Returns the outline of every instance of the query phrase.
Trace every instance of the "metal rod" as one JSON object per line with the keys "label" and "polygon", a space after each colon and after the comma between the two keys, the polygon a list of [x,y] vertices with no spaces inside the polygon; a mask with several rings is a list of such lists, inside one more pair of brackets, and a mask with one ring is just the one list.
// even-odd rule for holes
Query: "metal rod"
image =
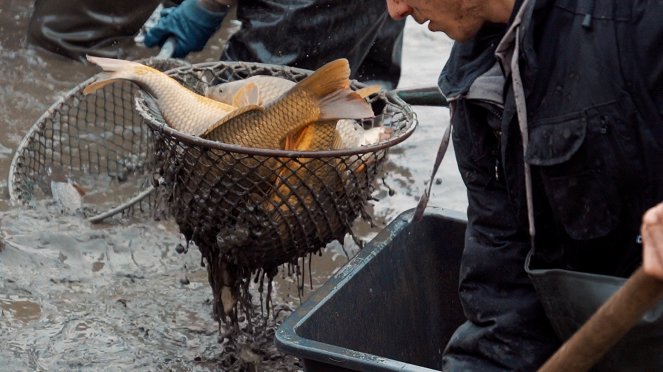
{"label": "metal rod", "polygon": [[160,51],[157,55],[156,58],[160,59],[164,59],[171,58],[174,53],[177,42],[175,37],[173,36],[169,36],[161,47]]}
{"label": "metal rod", "polygon": [[448,102],[437,86],[420,88],[410,89],[402,89],[404,90],[397,89],[393,91],[407,104],[413,105],[436,106],[448,107]]}
{"label": "metal rod", "polygon": [[149,186],[148,188],[132,198],[118,206],[97,215],[88,218],[88,221],[92,223],[100,223],[105,219],[123,211],[124,209],[128,208],[137,203],[138,203],[153,193],[156,189],[152,186]]}

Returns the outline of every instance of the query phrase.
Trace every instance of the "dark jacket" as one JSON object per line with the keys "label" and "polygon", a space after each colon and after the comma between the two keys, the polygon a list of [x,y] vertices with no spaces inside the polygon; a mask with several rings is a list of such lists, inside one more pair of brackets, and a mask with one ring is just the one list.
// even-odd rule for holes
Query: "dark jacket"
{"label": "dark jacket", "polygon": [[245,0],[238,3],[237,10],[237,19],[242,22],[242,27],[229,41],[222,59],[229,60],[250,61],[291,66],[314,70],[331,60],[343,57],[349,60],[353,79],[382,83],[386,87],[396,88],[400,77],[402,37],[405,20],[395,21],[388,16],[385,0],[353,1],[323,0],[291,0],[285,1]]}
{"label": "dark jacket", "polygon": [[468,227],[461,279],[461,297],[469,322],[461,327],[447,348],[446,369],[491,367],[513,370],[534,370],[558,345],[524,269],[525,258],[531,247],[529,236],[523,160],[531,167],[536,231],[532,268],[556,268],[626,277],[639,265],[641,252],[639,229],[643,212],[663,199],[663,80],[663,51],[660,47],[663,25],[658,15],[663,14],[663,2],[607,0],[540,0],[529,8],[521,26],[519,65],[526,98],[529,145],[524,155],[510,75],[504,88],[504,107],[465,98],[472,83],[496,62],[492,55],[504,32],[499,26],[487,25],[472,42],[454,45],[450,60],[440,77],[440,87],[447,97],[455,100],[452,123],[454,145],[460,171],[468,190]]}

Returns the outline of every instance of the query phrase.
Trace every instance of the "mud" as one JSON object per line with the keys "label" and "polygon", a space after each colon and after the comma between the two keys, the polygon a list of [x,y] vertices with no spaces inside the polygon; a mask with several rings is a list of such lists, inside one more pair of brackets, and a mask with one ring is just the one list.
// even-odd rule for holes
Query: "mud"
{"label": "mud", "polygon": [[[310,270],[307,262],[298,276],[286,267],[277,276],[274,286],[272,317],[261,310],[261,296],[255,287],[253,316],[241,320],[239,329],[219,329],[212,317],[212,295],[200,254],[195,246],[183,249],[185,243],[173,221],[134,218],[120,223],[93,225],[76,216],[61,215],[50,198],[39,199],[32,208],[20,208],[9,204],[6,179],[14,150],[33,123],[65,92],[97,72],[94,66],[86,66],[28,45],[25,37],[32,4],[30,0],[11,0],[0,5],[0,116],[3,130],[0,134],[0,238],[0,350],[0,364],[6,370],[174,370],[178,371],[219,370],[300,370],[299,361],[277,352],[273,344],[273,331],[284,317],[354,255],[358,248],[348,235],[343,245],[333,242],[318,256],[312,256]],[[379,185],[370,208],[376,227],[359,221],[352,227],[357,236],[367,241],[398,214],[414,206],[427,181],[435,153],[448,119],[448,111],[441,107],[414,107],[421,125],[409,139],[391,150],[384,168],[384,183]],[[405,36],[404,71],[399,88],[434,86],[451,44],[444,36],[431,34],[422,26],[408,23]],[[463,211],[468,202],[453,157],[449,152],[435,181],[430,204]],[[94,184],[86,203],[104,202],[119,196],[109,181]],[[189,56],[191,62],[215,61],[220,52],[220,45],[210,45],[205,52]],[[135,58],[157,52],[136,49]],[[233,331],[232,337],[222,337]]]}

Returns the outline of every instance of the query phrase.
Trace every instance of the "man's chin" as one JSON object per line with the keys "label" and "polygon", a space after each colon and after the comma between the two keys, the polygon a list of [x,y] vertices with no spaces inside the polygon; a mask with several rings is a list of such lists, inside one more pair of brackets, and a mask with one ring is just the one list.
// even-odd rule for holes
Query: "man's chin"
{"label": "man's chin", "polygon": [[451,32],[445,28],[440,26],[440,25],[429,21],[427,25],[427,28],[432,32],[442,32],[446,34],[453,39],[452,34],[454,34],[455,33]]}
{"label": "man's chin", "polygon": [[457,27],[446,27],[442,24],[428,20],[428,21],[421,22],[417,21],[419,23],[423,25],[427,23],[427,28],[432,32],[442,32],[455,41],[460,42],[469,41],[478,31],[478,27],[476,31],[467,28]]}
{"label": "man's chin", "polygon": [[463,42],[467,41],[471,39],[475,36],[476,32],[465,32],[465,30],[445,30],[429,23],[428,27],[430,31],[435,32],[441,32],[445,33],[448,37],[457,42]]}

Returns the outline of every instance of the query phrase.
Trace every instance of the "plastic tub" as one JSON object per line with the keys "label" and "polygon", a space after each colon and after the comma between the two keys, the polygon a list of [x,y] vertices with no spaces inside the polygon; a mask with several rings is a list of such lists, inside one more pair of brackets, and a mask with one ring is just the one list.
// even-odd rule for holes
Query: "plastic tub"
{"label": "plastic tub", "polygon": [[420,370],[437,370],[441,368],[443,350],[452,333],[464,320],[457,293],[459,264],[462,252],[466,220],[462,213],[429,207],[423,219],[417,223],[410,223],[413,210],[406,211],[397,218],[360,251],[352,260],[309,297],[277,330],[276,341],[278,349],[302,359],[306,371],[337,371],[360,370],[387,371]]}

